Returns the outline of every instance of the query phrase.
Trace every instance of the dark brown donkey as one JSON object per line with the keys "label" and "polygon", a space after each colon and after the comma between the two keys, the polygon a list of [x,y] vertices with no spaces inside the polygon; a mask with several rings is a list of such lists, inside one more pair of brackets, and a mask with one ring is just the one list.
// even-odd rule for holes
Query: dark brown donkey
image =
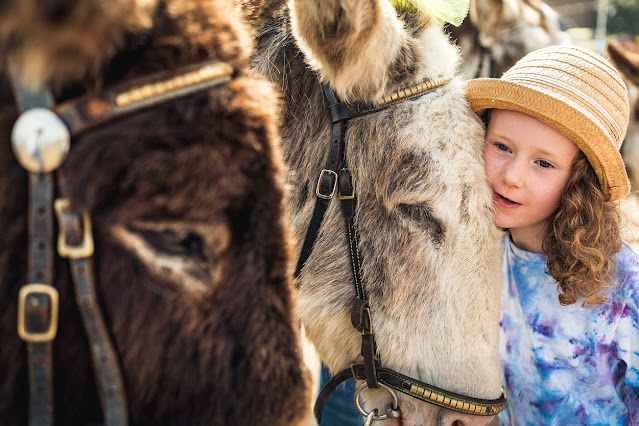
{"label": "dark brown donkey", "polygon": [[[297,325],[292,319],[293,298],[287,228],[283,220],[281,169],[275,120],[276,98],[268,82],[246,76],[250,42],[231,5],[224,1],[156,0],[13,0],[0,2],[0,290],[0,424],[21,425],[49,416],[58,425],[119,424],[152,425],[302,424],[309,416],[310,392],[301,358]],[[33,150],[33,140],[19,140],[12,154],[11,131],[27,98],[14,98],[7,77],[30,92],[50,87],[58,117],[72,130],[68,156],[56,170],[54,152]],[[103,319],[102,337],[86,333],[76,296],[71,272],[77,279],[94,283],[96,309],[82,308]],[[52,387],[30,387],[29,363],[50,348]],[[94,250],[62,258],[51,239],[63,234],[62,247],[74,248],[73,233],[78,229],[94,241]],[[49,206],[29,208],[29,200],[44,182],[54,182],[53,195],[60,212],[60,223]],[[41,223],[29,227],[30,215],[49,216],[54,233],[29,251],[30,231],[41,232]],[[51,308],[40,327],[32,322],[43,303]],[[32,154],[29,174],[16,159]],[[47,344],[49,327],[57,318],[57,336]],[[106,379],[100,365],[116,366]],[[52,249],[51,273],[46,267],[48,246]],[[59,295],[59,312],[55,315],[55,290]],[[45,123],[35,139],[51,130]],[[91,351],[100,352],[94,369]],[[130,113],[119,115],[119,111],[142,105]],[[31,277],[39,262],[46,265]],[[98,397],[106,391],[106,403]]]}

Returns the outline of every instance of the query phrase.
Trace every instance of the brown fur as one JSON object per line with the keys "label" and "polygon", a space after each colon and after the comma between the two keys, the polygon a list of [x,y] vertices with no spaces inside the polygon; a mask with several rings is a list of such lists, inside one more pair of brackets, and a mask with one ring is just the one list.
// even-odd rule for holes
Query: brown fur
{"label": "brown fur", "polygon": [[[237,71],[231,83],[138,113],[74,138],[69,157],[59,171],[64,178],[57,193],[91,214],[96,245],[95,270],[100,304],[123,371],[131,424],[220,425],[266,423],[276,425],[300,424],[309,413],[310,391],[301,359],[297,325],[292,316],[293,290],[290,279],[290,252],[282,202],[281,169],[275,118],[276,98],[269,83],[247,76],[246,58],[251,43],[230,5],[223,1],[169,0],[145,8],[132,1],[13,1],[0,4],[0,43],[5,53],[2,64],[21,71],[25,66],[42,63],[47,65],[26,75],[31,86],[55,86],[58,100],[71,93],[88,92],[160,70],[168,70],[210,58],[231,62]],[[26,280],[27,228],[27,177],[10,152],[9,135],[17,114],[3,77],[0,109],[0,223],[4,229],[0,244],[0,372],[0,423],[18,426],[27,422],[28,388],[25,345],[16,334],[17,293]],[[61,295],[59,331],[54,343],[55,424],[80,425],[102,421],[89,355],[89,349],[74,299],[67,261],[56,258],[54,284]],[[170,261],[177,269],[163,270],[159,260]],[[79,53],[70,69],[68,61],[71,53]],[[146,247],[146,257],[134,247]]]}

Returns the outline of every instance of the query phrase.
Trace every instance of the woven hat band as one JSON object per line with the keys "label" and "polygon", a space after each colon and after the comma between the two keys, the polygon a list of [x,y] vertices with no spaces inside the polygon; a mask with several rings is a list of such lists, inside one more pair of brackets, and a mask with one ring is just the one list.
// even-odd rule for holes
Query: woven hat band
{"label": "woven hat band", "polygon": [[620,126],[607,110],[602,107],[591,95],[570,84],[556,79],[538,75],[532,70],[521,70],[521,71],[505,80],[518,83],[522,85],[556,97],[565,103],[580,111],[601,128],[608,136],[612,145],[619,149],[623,138],[623,132]]}
{"label": "woven hat band", "polygon": [[611,129],[610,133],[613,137],[613,143],[619,149],[625,133],[625,126],[620,126],[619,122],[628,123],[628,97],[625,84],[616,70],[609,62],[599,55],[585,49],[573,49],[548,49],[543,56],[532,54],[520,60],[517,64],[504,74],[503,79],[508,80],[523,78],[533,78],[544,79],[549,84],[555,86],[566,86],[572,88],[572,93],[565,93],[566,100],[578,102],[582,99],[587,98],[586,108],[596,114],[597,109],[604,112],[601,122],[605,127]]}

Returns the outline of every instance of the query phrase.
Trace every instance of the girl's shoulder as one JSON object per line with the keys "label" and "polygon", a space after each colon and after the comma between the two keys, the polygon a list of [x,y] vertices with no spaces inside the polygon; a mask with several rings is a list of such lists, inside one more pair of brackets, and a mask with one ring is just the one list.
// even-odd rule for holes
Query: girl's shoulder
{"label": "girl's shoulder", "polygon": [[639,274],[639,254],[634,248],[624,241],[622,244],[622,247],[615,257],[615,263],[619,272],[630,276],[629,278],[634,277],[635,280],[639,279],[639,276],[636,275]]}
{"label": "girl's shoulder", "polygon": [[615,263],[617,270],[617,277],[615,281],[615,299],[620,301],[634,299],[639,306],[639,253],[624,241],[622,247],[615,257]]}

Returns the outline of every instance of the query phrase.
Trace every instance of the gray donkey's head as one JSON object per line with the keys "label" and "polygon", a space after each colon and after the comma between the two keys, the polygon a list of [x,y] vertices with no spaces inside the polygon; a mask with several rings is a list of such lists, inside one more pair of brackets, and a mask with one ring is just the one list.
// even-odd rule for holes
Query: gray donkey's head
{"label": "gray donkey's head", "polygon": [[[334,128],[320,82],[327,83],[342,101],[372,103],[391,98],[390,105],[374,113],[348,120],[344,137],[344,157],[352,176],[357,203],[354,219],[356,254],[349,253],[349,235],[337,196],[327,202],[327,209],[311,253],[301,271],[297,313],[321,357],[334,373],[359,360],[362,337],[351,325],[351,307],[356,295],[351,264],[359,262],[372,314],[373,330],[380,366],[452,392],[490,401],[501,396],[498,348],[500,297],[499,232],[493,224],[491,192],[485,181],[482,158],[483,130],[480,122],[467,107],[462,84],[458,78],[415,97],[409,95],[453,77],[459,57],[438,21],[409,7],[395,7],[386,0],[289,1],[289,13],[272,14],[259,29],[254,68],[280,85],[285,103],[282,120],[283,150],[289,170],[289,209],[300,253],[316,203],[316,188],[321,169],[329,168],[329,149]],[[427,403],[404,393],[398,393],[403,424],[485,425],[491,418],[462,414]],[[385,410],[392,398],[385,389],[363,390],[364,410]],[[428,399],[417,385],[411,392]],[[407,96],[411,99],[396,103],[391,100]]]}

